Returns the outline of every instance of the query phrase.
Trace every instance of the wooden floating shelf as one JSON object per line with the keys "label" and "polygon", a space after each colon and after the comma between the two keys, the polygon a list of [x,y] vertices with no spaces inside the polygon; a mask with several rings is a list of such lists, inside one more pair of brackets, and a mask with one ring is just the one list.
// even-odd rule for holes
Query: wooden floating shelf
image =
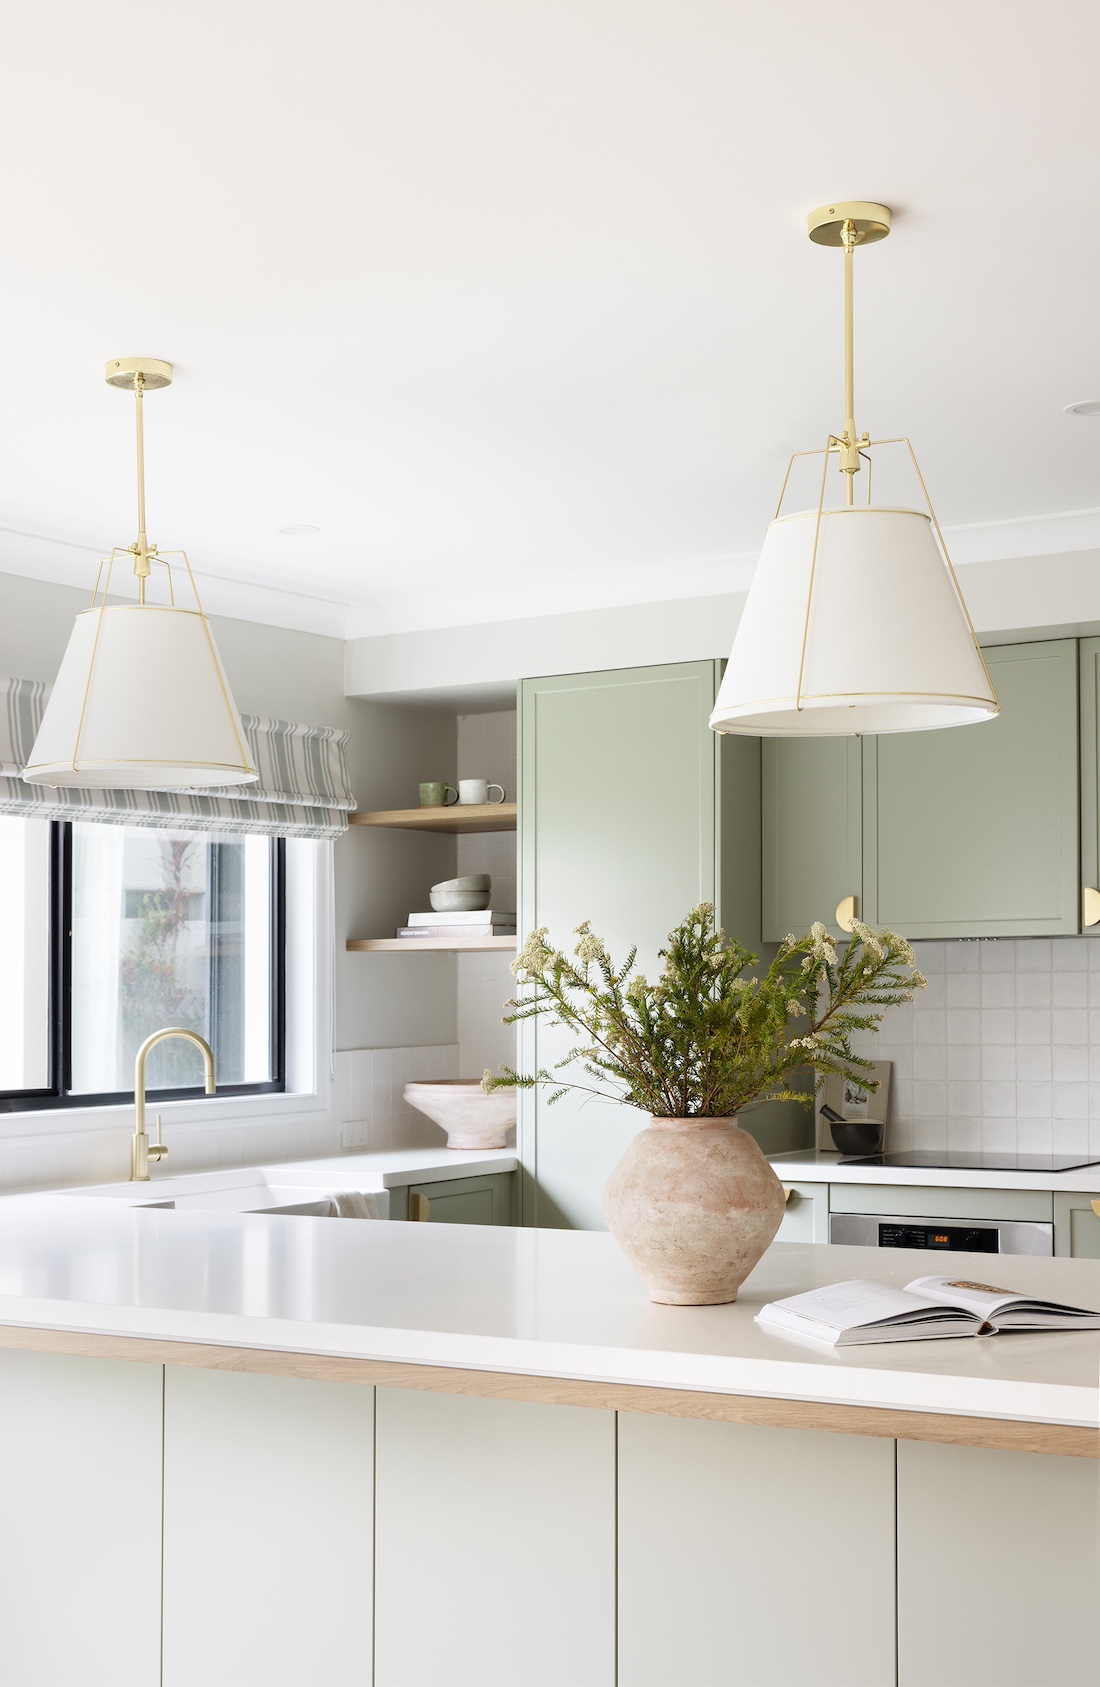
{"label": "wooden floating shelf", "polygon": [[452,834],[516,831],[517,826],[517,803],[501,803],[497,804],[456,804],[446,807],[426,807],[389,811],[353,812],[348,816],[351,825]]}
{"label": "wooden floating shelf", "polygon": [[391,953],[507,951],[516,952],[518,947],[516,938],[512,936],[499,936],[462,940],[453,936],[443,937],[402,939],[396,938],[370,939],[347,939],[345,948],[350,952],[387,952]]}

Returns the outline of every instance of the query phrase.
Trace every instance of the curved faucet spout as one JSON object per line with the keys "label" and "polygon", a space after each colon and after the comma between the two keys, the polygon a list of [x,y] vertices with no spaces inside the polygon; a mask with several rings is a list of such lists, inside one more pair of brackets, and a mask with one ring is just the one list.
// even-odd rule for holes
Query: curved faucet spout
{"label": "curved faucet spout", "polygon": [[[176,1038],[189,1042],[199,1049],[203,1057],[205,1077],[205,1092],[212,1096],[216,1090],[214,1054],[209,1044],[200,1034],[185,1028],[169,1028],[159,1030],[148,1037],[138,1050],[135,1061],[135,1128],[131,1143],[130,1181],[149,1181],[148,1164],[151,1152],[145,1128],[145,1069],[148,1056],[154,1047],[165,1040]],[[152,1150],[154,1157],[161,1158],[169,1151],[159,1140],[159,1121],[158,1117],[158,1142]]]}

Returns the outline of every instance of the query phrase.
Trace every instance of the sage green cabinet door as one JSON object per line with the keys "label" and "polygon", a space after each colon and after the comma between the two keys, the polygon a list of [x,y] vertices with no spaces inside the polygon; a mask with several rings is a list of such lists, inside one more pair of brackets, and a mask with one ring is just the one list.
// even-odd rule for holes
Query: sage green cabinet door
{"label": "sage green cabinet door", "polygon": [[[716,900],[716,795],[719,740],[707,725],[717,687],[718,664],[709,662],[526,680],[520,686],[520,931],[547,926],[553,943],[571,953],[576,925],[588,918],[618,960],[637,942],[639,967],[652,978],[666,934],[695,904]],[[542,1092],[521,1094],[519,1146],[525,1170],[523,1222],[603,1229],[600,1194],[607,1177],[645,1116],[615,1104],[569,1094],[552,1107]],[[520,1059],[524,1070],[553,1066],[570,1047],[569,1035],[540,1019],[521,1026]]]}
{"label": "sage green cabinet door", "polygon": [[897,1445],[898,1687],[1060,1687],[1097,1681],[1097,1612],[1100,1589],[1097,1536],[1100,1465],[1093,1459],[899,1441]]}
{"label": "sage green cabinet door", "polygon": [[1100,1217],[1094,1208],[1093,1201],[1100,1202],[1100,1182],[1092,1193],[1055,1192],[1053,1197],[1054,1205],[1054,1249],[1055,1255],[1100,1260]]}
{"label": "sage green cabinet door", "polygon": [[1077,646],[1073,639],[990,648],[984,654],[1002,706],[999,718],[972,726],[864,739],[864,918],[913,938],[1027,936],[1074,933],[1079,929]]}
{"label": "sage green cabinet door", "polygon": [[[619,1567],[619,1687],[895,1687],[894,1444],[893,1440],[635,1414],[618,1414]],[[960,1687],[965,1677],[944,1673],[935,1678],[946,1687]]]}
{"label": "sage green cabinet door", "polygon": [[[1080,694],[1080,809],[1081,831],[1081,884],[1100,891],[1100,638],[1090,638],[1079,642]],[[1100,921],[1084,928],[1093,936],[1100,936]]]}
{"label": "sage green cabinet door", "polygon": [[836,936],[841,935],[835,920],[837,905],[848,896],[857,897],[857,911],[862,917],[862,776],[860,742],[855,738],[807,739],[764,739],[762,747],[762,912],[764,941],[779,942],[789,933],[800,935],[819,920]]}
{"label": "sage green cabinet door", "polygon": [[512,1190],[514,1174],[504,1173],[471,1178],[436,1181],[412,1187],[408,1191],[410,1197],[420,1197],[428,1202],[428,1222],[486,1225],[506,1225],[511,1222]]}

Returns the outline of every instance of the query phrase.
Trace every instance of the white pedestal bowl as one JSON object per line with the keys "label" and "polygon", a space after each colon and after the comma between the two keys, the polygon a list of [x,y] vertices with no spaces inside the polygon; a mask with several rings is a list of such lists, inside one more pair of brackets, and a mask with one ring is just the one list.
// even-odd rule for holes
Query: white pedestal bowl
{"label": "white pedestal bowl", "polygon": [[403,1092],[405,1100],[443,1128],[447,1135],[447,1147],[457,1149],[501,1148],[506,1146],[507,1133],[516,1122],[517,1105],[515,1088],[510,1087],[486,1094],[479,1079],[443,1079],[408,1082]]}

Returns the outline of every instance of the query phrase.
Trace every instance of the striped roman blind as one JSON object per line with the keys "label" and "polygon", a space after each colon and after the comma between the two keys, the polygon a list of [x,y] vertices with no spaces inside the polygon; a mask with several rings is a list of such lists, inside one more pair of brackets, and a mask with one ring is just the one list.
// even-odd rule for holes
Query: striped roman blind
{"label": "striped roman blind", "polygon": [[323,839],[337,837],[347,828],[347,812],[356,806],[348,781],[346,751],[348,732],[246,715],[241,717],[250,757],[260,776],[256,784],[221,789],[146,791],[106,790],[30,785],[22,779],[50,689],[46,682],[0,678],[0,814],[218,832],[249,833]]}

